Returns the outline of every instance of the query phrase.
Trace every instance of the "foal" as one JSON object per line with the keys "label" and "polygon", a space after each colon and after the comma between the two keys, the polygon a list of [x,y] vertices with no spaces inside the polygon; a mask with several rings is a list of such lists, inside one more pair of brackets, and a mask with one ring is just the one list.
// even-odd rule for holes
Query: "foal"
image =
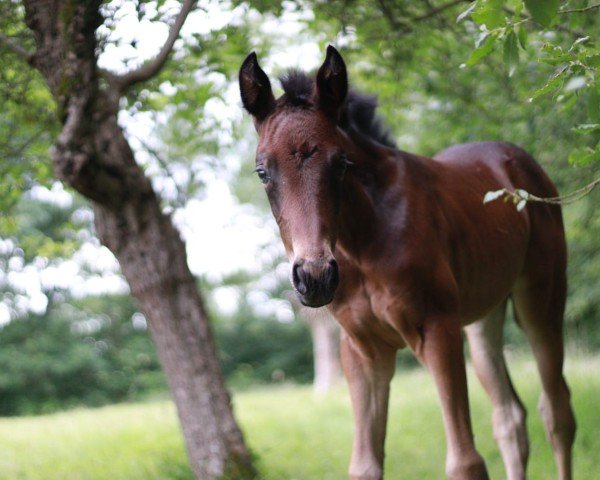
{"label": "foal", "polygon": [[341,356],[354,410],[355,432],[349,474],[352,479],[382,479],[389,390],[397,350],[408,346],[433,375],[441,403],[447,445],[446,474],[452,480],[488,479],[485,463],[475,448],[470,420],[462,336],[463,326],[467,335],[476,372],[493,403],[493,428],[509,480],[525,479],[528,448],[524,409],[512,386],[503,357],[502,332],[507,299],[511,297],[518,321],[531,343],[543,384],[539,407],[553,450],[560,480],[571,479],[571,450],[576,428],[569,392],[563,376],[563,345],[562,330],[566,285],[566,249],[560,207],[546,204],[530,204],[520,212],[507,202],[481,203],[486,191],[520,188],[541,197],[557,195],[555,187],[532,157],[512,144],[492,142],[453,146],[430,159],[397,150],[375,115],[375,101],[349,91],[345,63],[339,53],[329,45],[326,58],[314,79],[296,71],[282,78],[284,94],[275,100],[269,80],[252,52],[242,64],[239,75],[242,104],[252,116],[259,136],[255,169],[263,184],[292,264],[292,283],[302,304],[312,307],[327,305],[342,327]]}

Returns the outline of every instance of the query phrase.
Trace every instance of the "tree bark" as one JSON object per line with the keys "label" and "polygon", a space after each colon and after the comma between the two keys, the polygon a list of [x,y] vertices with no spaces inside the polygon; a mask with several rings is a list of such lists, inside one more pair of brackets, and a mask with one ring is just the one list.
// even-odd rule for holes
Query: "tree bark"
{"label": "tree bark", "polygon": [[316,394],[325,394],[342,379],[342,371],[339,358],[339,344],[340,338],[338,325],[327,309],[323,308],[315,310],[303,307],[300,312],[310,326],[313,344],[313,352],[314,374],[313,387]]}
{"label": "tree bark", "polygon": [[[160,202],[149,181],[135,161],[134,155],[117,121],[119,99],[127,85],[127,77],[108,76],[104,83],[98,81],[95,31],[101,22],[98,0],[24,0],[27,24],[34,34],[37,48],[29,60],[44,76],[55,99],[63,127],[52,155],[56,175],[92,201],[97,232],[102,243],[114,253],[141,309],[145,314],[175,401],[193,471],[198,479],[212,479],[226,477],[249,478],[255,475],[250,455],[233,415],[229,394],[225,388],[206,311],[187,263],[185,246],[170,219],[161,210]],[[192,2],[185,0],[183,10],[190,11]],[[180,14],[173,28],[180,28],[182,23]],[[165,60],[163,48],[159,64]]]}

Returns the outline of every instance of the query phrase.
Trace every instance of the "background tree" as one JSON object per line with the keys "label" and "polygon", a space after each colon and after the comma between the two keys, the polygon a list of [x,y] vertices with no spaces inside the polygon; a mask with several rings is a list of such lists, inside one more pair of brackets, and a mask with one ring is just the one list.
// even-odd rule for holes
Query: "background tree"
{"label": "background tree", "polygon": [[[166,383],[153,346],[145,330],[145,321],[128,295],[110,295],[80,299],[69,298],[69,292],[48,293],[51,300],[44,313],[28,313],[14,319],[0,330],[0,415],[23,415],[49,412],[83,404],[94,406],[126,400],[136,400],[143,393],[166,389]],[[52,297],[62,297],[55,303]]]}
{"label": "background tree", "polygon": [[[146,316],[177,407],[193,470],[199,478],[217,478],[227,473],[246,477],[253,473],[249,454],[233,416],[229,396],[224,386],[205,309],[186,262],[185,247],[169,217],[165,215],[149,180],[135,161],[133,153],[117,121],[121,97],[133,93],[132,87],[156,76],[167,60],[184,22],[196,2],[185,0],[173,21],[166,43],[155,58],[138,68],[119,75],[99,69],[97,65],[98,43],[96,31],[103,21],[100,1],[59,1],[51,3],[33,0],[22,2],[23,8],[11,1],[4,2],[3,9],[16,11],[10,20],[21,20],[22,14],[32,35],[3,33],[0,39],[4,45],[39,71],[44,79],[56,104],[60,132],[54,148],[52,160],[55,173],[80,193],[92,201],[96,230],[100,239],[115,255],[135,297]],[[19,42],[21,36],[26,37],[25,43]]]}

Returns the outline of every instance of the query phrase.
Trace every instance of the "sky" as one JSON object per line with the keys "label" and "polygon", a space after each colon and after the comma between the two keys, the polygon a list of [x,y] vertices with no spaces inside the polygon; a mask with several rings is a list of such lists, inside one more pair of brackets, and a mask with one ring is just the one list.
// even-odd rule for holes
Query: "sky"
{"label": "sky", "polygon": [[[222,152],[226,173],[207,172],[202,199],[190,198],[182,208],[173,211],[173,219],[186,241],[189,267],[195,275],[202,275],[215,282],[226,275],[241,270],[260,272],[264,263],[283,252],[273,219],[250,205],[240,205],[231,193],[230,180],[248,149],[255,149],[254,132],[249,129],[251,137],[235,145],[228,131],[222,131],[220,141],[224,147]],[[175,56],[182,41],[189,41],[194,33],[204,33],[227,24],[251,21],[260,30],[256,33],[273,39],[269,53],[257,50],[261,64],[267,73],[292,67],[310,70],[317,67],[323,55],[316,39],[302,33],[302,21],[311,18],[312,11],[296,11],[293,3],[285,2],[282,16],[277,18],[270,16],[265,17],[243,6],[232,9],[228,2],[200,1],[197,9],[189,15],[175,46]],[[7,274],[9,282],[22,292],[17,299],[17,309],[44,312],[47,302],[42,288],[52,285],[70,289],[75,296],[127,291],[127,285],[119,274],[116,258],[94,238],[85,242],[72,259],[49,266],[42,261],[30,266],[18,265]],[[116,27],[110,35],[109,42],[99,58],[99,66],[117,73],[122,73],[154,57],[168,36],[168,28],[164,23],[139,20],[133,2],[116,0],[108,4],[117,8]],[[171,181],[154,174],[138,139],[152,139],[157,119],[143,112],[133,116],[121,111],[119,120],[138,158],[152,177],[155,188],[167,195],[173,186]],[[205,112],[227,126],[245,121],[237,83],[213,76],[211,80],[226,89],[224,102],[215,98],[207,103]],[[288,303],[280,301],[265,302],[265,293],[259,290],[253,295],[254,303],[262,306],[264,314],[272,314],[283,321],[290,321],[292,314]],[[70,205],[71,195],[57,182],[49,189],[37,186],[30,193],[33,197],[62,205]],[[230,288],[215,289],[214,297],[223,313],[233,311],[238,294]],[[0,325],[9,321],[9,309],[0,302]],[[174,12],[178,11],[179,2],[169,1],[161,8]],[[81,275],[84,265],[92,265],[99,275]],[[101,27],[99,33],[104,36],[109,32]],[[155,6],[151,3],[147,6],[150,14]],[[169,85],[161,85],[161,89],[174,88]],[[267,275],[264,283],[272,282]],[[8,247],[0,242],[0,249]]]}

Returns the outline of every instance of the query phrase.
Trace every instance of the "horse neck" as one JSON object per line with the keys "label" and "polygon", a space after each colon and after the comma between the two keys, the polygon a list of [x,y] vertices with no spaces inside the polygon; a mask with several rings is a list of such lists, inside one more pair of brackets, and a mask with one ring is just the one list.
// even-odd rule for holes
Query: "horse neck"
{"label": "horse neck", "polygon": [[344,186],[342,204],[339,220],[338,245],[346,254],[358,260],[369,255],[370,251],[376,250],[381,239],[385,237],[393,224],[396,232],[403,227],[404,213],[407,198],[409,194],[407,181],[413,168],[418,168],[416,157],[404,152],[373,144],[363,145],[354,144],[347,155],[352,163]]}

